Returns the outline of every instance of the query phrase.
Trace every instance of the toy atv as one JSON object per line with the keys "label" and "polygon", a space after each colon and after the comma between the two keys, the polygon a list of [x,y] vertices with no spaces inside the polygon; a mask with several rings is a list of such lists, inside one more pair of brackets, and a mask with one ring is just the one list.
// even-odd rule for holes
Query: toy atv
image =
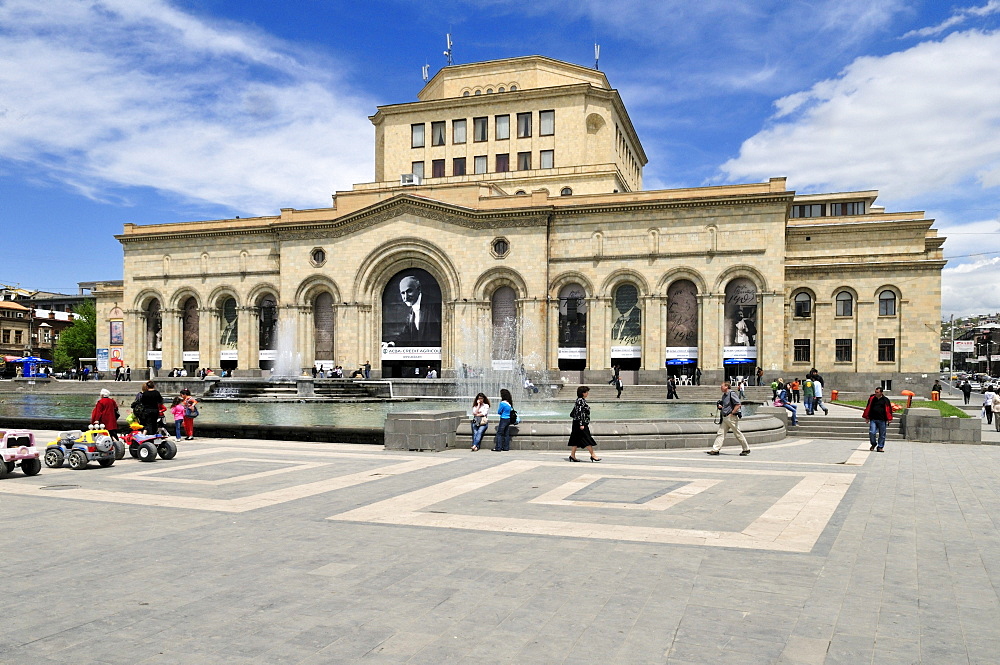
{"label": "toy atv", "polygon": [[151,435],[147,435],[138,430],[134,430],[123,435],[123,440],[128,447],[128,451],[131,456],[144,462],[154,462],[158,455],[165,460],[173,459],[177,453],[176,444],[167,437],[159,433]]}
{"label": "toy atv", "polygon": [[114,442],[106,429],[90,430],[86,431],[74,430],[60,432],[58,439],[47,446],[44,458],[46,466],[53,468],[60,468],[67,460],[71,469],[80,470],[85,469],[90,461],[97,461],[101,467],[111,467],[115,461],[115,447]]}
{"label": "toy atv", "polygon": [[0,430],[0,478],[3,478],[13,472],[20,461],[21,470],[25,476],[33,476],[39,473],[42,465],[39,450],[35,447],[33,433],[23,430]]}

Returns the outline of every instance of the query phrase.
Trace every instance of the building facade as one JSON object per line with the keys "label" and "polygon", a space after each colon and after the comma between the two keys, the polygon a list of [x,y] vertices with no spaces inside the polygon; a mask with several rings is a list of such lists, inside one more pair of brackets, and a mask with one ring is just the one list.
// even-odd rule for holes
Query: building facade
{"label": "building facade", "polygon": [[760,365],[768,377],[802,377],[813,365],[843,389],[866,389],[882,381],[903,382],[937,370],[943,240],[921,212],[887,213],[871,191],[802,196],[786,189],[783,177],[763,183],[652,191],[641,190],[645,154],[618,94],[599,71],[536,56],[443,68],[413,102],[380,107],[371,119],[375,128],[376,180],[336,193],[329,209],[282,209],[277,216],[124,227],[124,285],[94,285],[100,319],[98,347],[109,346],[132,368],[213,367],[245,376],[372,363],[375,377],[413,377],[433,367],[447,378],[483,368],[528,370],[573,381],[606,379],[609,368],[619,365],[626,380],[650,383],[702,369],[705,381],[750,374]]}

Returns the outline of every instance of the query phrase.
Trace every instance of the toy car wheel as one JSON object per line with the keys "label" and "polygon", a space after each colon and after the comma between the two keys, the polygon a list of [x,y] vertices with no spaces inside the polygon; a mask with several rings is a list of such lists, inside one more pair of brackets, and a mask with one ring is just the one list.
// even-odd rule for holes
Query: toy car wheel
{"label": "toy car wheel", "polygon": [[11,461],[9,462],[5,462],[4,465],[6,468],[6,472],[9,473],[13,472],[15,468],[15,462]]}
{"label": "toy car wheel", "polygon": [[69,453],[68,460],[70,468],[74,470],[81,470],[87,467],[88,460],[86,454],[78,450],[74,450]]}
{"label": "toy car wheel", "polygon": [[108,458],[104,459],[97,460],[100,466],[106,468],[112,466],[116,460],[113,458]]}
{"label": "toy car wheel", "polygon": [[114,441],[115,459],[120,460],[124,458],[126,450],[124,443],[120,441]]}
{"label": "toy car wheel", "polygon": [[143,462],[152,462],[156,460],[157,454],[157,447],[151,442],[148,441],[141,444],[138,451],[138,459]]}
{"label": "toy car wheel", "polygon": [[6,463],[0,463],[0,479],[1,479],[7,476],[9,472]]}
{"label": "toy car wheel", "polygon": [[128,446],[128,451],[131,457],[138,459],[139,457],[139,445],[133,443]]}
{"label": "toy car wheel", "polygon": [[44,459],[45,465],[50,468],[61,468],[65,460],[65,456],[62,450],[58,448],[50,448],[45,452]]}
{"label": "toy car wheel", "polygon": [[42,467],[41,459],[35,458],[21,460],[21,471],[27,476],[33,476],[38,474]]}
{"label": "toy car wheel", "polygon": [[114,447],[114,440],[109,436],[106,435],[96,436],[94,440],[96,449],[100,452],[106,452],[111,451]]}
{"label": "toy car wheel", "polygon": [[175,443],[166,439],[158,445],[158,453],[161,458],[165,460],[173,459],[177,453],[177,447]]}

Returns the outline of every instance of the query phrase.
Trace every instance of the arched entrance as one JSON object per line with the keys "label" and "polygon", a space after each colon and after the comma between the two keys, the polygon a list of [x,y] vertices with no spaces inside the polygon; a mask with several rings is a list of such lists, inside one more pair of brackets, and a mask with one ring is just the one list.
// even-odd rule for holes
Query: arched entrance
{"label": "arched entrance", "polygon": [[154,298],[147,303],[145,310],[146,328],[146,366],[157,371],[162,367],[162,313],[161,304],[158,299]]}
{"label": "arched entrance", "polygon": [[698,363],[698,325],[699,317],[696,285],[692,281],[683,279],[672,282],[667,292],[667,334],[665,360],[668,375],[677,377],[683,381],[691,378]]}
{"label": "arched entrance", "polygon": [[182,363],[189,376],[194,376],[200,364],[199,342],[200,338],[200,317],[197,299],[193,296],[186,299],[182,306]]}
{"label": "arched entrance", "polygon": [[239,337],[237,300],[232,297],[226,297],[220,303],[219,310],[221,330],[220,341],[220,366],[229,376],[238,366],[238,341]]}
{"label": "arched entrance", "polygon": [[614,290],[612,314],[615,318],[611,330],[611,338],[610,359],[612,367],[617,366],[622,370],[629,371],[640,370],[642,361],[642,314],[639,302],[639,290],[633,283],[623,283]]}
{"label": "arched entrance", "polygon": [[563,287],[559,293],[559,311],[558,366],[560,370],[575,371],[581,371],[586,369],[587,361],[587,308],[586,292],[583,286],[577,283],[571,283]]}
{"label": "arched entrance", "polygon": [[314,344],[314,367],[324,372],[330,371],[334,366],[334,320],[333,297],[329,292],[321,292],[315,298],[313,304]]}
{"label": "arched entrance", "polygon": [[730,280],[725,289],[724,318],[725,329],[724,333],[723,362],[726,376],[732,379],[753,376],[758,362],[758,323],[757,286],[748,278],[741,277]]}

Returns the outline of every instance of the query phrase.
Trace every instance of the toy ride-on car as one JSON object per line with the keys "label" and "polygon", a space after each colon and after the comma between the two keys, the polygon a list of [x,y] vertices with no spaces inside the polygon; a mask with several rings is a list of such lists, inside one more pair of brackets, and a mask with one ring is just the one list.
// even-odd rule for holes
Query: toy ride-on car
{"label": "toy ride-on car", "polygon": [[22,472],[27,476],[33,476],[39,473],[42,465],[39,450],[35,447],[33,433],[23,430],[0,430],[0,479],[12,473],[19,463]]}
{"label": "toy ride-on car", "polygon": [[74,430],[60,432],[58,439],[47,446],[44,456],[44,463],[51,468],[60,468],[67,460],[71,469],[78,470],[85,469],[90,461],[97,461],[101,467],[109,467],[113,465],[116,459],[114,442],[106,429],[90,429],[86,431]]}
{"label": "toy ride-on car", "polygon": [[144,462],[154,462],[158,455],[165,460],[173,459],[177,453],[177,445],[166,436],[160,433],[150,435],[144,434],[140,429],[135,429],[123,435],[124,442],[128,447],[128,451],[131,456]]}

